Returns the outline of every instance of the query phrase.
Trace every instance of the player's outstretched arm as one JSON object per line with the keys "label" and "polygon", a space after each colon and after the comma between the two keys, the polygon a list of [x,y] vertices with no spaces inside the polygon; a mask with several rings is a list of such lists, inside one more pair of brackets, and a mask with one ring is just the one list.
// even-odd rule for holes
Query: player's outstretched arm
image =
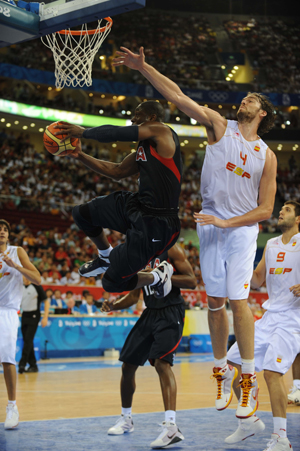
{"label": "player's outstretched arm", "polygon": [[132,69],[137,70],[162,94],[165,99],[175,104],[180,110],[206,127],[213,129],[217,126],[222,128],[222,133],[220,137],[216,137],[217,141],[223,134],[226,127],[226,120],[217,112],[208,108],[202,107],[192,100],[182,92],[178,85],[160,73],[152,66],[145,62],[144,48],[140,47],[139,54],[135,54],[125,47],[121,47],[121,51],[115,53],[119,56],[113,60],[113,66],[119,66],[124,65]]}
{"label": "player's outstretched arm", "polygon": [[197,281],[192,268],[182,248],[176,243],[172,248],[168,250],[168,256],[170,259],[170,261],[175,268],[177,270],[178,274],[172,276],[171,280],[173,286],[180,288],[186,288],[195,289],[196,285],[197,285]]}
{"label": "player's outstretched arm", "polygon": [[255,289],[257,289],[262,286],[266,278],[266,264],[265,259],[266,247],[265,247],[261,261],[258,264],[256,268],[253,272],[252,278],[251,281],[251,287]]}

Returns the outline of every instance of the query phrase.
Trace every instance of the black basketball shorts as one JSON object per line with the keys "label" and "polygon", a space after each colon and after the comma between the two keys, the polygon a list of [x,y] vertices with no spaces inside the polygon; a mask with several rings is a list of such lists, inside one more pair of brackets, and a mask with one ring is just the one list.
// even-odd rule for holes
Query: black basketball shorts
{"label": "black basketball shorts", "polygon": [[120,361],[134,365],[143,366],[148,359],[152,365],[155,359],[165,360],[172,366],[174,362],[175,352],[180,342],[182,335],[184,323],[185,312],[183,304],[177,304],[160,309],[145,309],[140,318],[132,329],[127,338],[120,354]]}
{"label": "black basketball shorts", "polygon": [[120,191],[111,194],[107,196],[99,197],[88,203],[93,224],[120,232],[126,235],[125,243],[120,245],[113,249],[110,255],[110,266],[106,272],[103,281],[103,286],[106,291],[113,292],[122,292],[136,287],[128,287],[128,282],[133,277],[149,263],[154,257],[171,248],[177,241],[180,231],[180,221],[177,214],[161,214],[154,215],[142,210],[137,195],[130,192]]}

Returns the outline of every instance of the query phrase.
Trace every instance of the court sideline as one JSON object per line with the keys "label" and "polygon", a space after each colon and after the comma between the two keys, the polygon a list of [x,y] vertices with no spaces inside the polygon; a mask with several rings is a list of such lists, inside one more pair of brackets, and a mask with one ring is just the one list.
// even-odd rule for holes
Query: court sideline
{"label": "court sideline", "polygon": [[[133,403],[134,433],[117,437],[107,436],[107,429],[114,424],[120,413],[119,387],[121,372],[121,363],[117,360],[100,357],[84,359],[52,359],[39,364],[40,373],[18,375],[18,393],[17,400],[21,421],[17,430],[4,432],[3,424],[0,425],[0,451],[58,450],[102,450],[118,449],[137,450],[150,449],[149,445],[159,433],[158,426],[164,419],[162,402],[158,377],[154,369],[149,364],[137,371],[137,387]],[[215,384],[210,378],[212,366],[212,355],[193,355],[179,354],[174,369],[178,385],[177,408],[177,423],[185,437],[184,441],[172,449],[211,450],[263,450],[272,432],[272,419],[266,385],[261,372],[258,376],[260,387],[260,416],[266,424],[266,430],[258,437],[232,446],[224,444],[224,438],[236,429],[237,423],[234,413],[237,402],[233,401],[230,408],[222,412],[217,412],[214,407]],[[300,406],[288,407],[288,435],[295,451],[300,451]],[[6,392],[2,376],[0,382],[0,423],[5,420]],[[285,377],[287,393],[292,384],[291,370]]]}

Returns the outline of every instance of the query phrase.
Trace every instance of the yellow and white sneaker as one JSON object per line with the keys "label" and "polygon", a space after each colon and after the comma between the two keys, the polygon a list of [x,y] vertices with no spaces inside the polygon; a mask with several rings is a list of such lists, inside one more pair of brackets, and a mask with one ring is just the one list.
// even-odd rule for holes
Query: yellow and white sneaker
{"label": "yellow and white sneaker", "polygon": [[238,374],[238,370],[234,367],[230,365],[226,365],[222,368],[216,367],[213,368],[213,373],[211,377],[212,378],[216,379],[217,383],[217,394],[215,404],[216,409],[220,411],[226,409],[229,405],[232,399],[233,393],[233,383],[236,378]]}
{"label": "yellow and white sneaker", "polygon": [[241,388],[241,393],[236,412],[236,417],[241,419],[250,417],[254,414],[258,407],[258,394],[259,388],[258,383],[256,378],[256,374],[241,374],[240,381],[239,379],[239,384]]}

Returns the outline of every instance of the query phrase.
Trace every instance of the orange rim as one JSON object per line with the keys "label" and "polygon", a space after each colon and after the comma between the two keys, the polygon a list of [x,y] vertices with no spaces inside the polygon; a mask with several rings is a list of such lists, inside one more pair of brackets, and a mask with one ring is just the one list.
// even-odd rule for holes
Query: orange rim
{"label": "orange rim", "polygon": [[83,30],[65,30],[57,31],[57,33],[62,34],[70,34],[74,36],[83,35],[90,35],[98,33],[102,33],[111,28],[113,21],[110,17],[106,17],[103,19],[107,20],[108,23],[109,24],[104,27],[99,28],[101,29],[86,30],[82,31]]}

